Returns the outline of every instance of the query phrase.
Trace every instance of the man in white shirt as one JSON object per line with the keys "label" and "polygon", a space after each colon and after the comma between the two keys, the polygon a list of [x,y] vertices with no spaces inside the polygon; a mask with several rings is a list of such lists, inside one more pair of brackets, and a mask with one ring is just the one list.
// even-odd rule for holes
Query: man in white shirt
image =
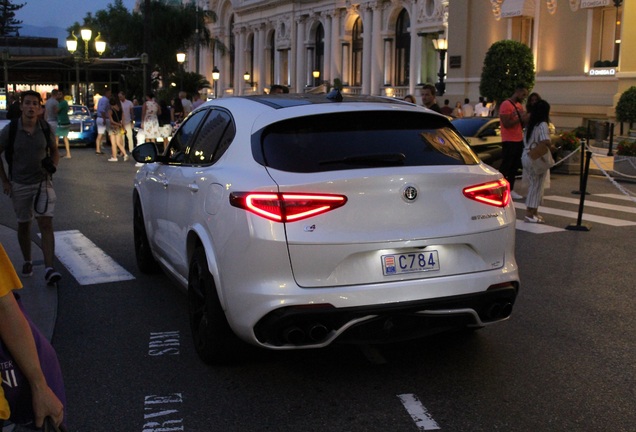
{"label": "man in white shirt", "polygon": [[135,146],[134,143],[133,132],[134,116],[133,103],[129,100],[127,100],[124,92],[120,91],[118,94],[122,109],[122,122],[126,133],[126,137],[128,144],[124,143],[125,148],[127,148],[130,153]]}
{"label": "man in white shirt", "polygon": [[479,98],[479,102],[475,105],[475,116],[482,117],[487,117],[489,113],[489,111],[484,102],[484,99],[481,95]]}
{"label": "man in white shirt", "polygon": [[193,107],[192,102],[188,99],[187,98],[187,93],[183,91],[179,91],[179,97],[181,100],[184,110],[184,119],[191,111],[192,113]]}
{"label": "man in white shirt", "polygon": [[58,89],[53,89],[50,94],[50,97],[46,100],[45,107],[45,119],[49,124],[51,126],[51,130],[55,132],[57,128],[57,124],[58,108],[59,103],[57,99]]}
{"label": "man in white shirt", "polygon": [[474,115],[474,111],[473,107],[470,103],[470,102],[469,98],[465,98],[464,101],[464,105],[462,105],[463,118],[464,117],[471,117]]}

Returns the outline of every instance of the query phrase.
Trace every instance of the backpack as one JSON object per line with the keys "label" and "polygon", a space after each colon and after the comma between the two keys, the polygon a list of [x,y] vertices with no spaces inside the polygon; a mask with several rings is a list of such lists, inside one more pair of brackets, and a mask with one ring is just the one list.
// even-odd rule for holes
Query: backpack
{"label": "backpack", "polygon": [[[13,177],[12,176],[12,168],[14,148],[16,135],[17,135],[18,120],[19,119],[15,118],[11,120],[9,127],[9,138],[7,146],[5,150],[5,158],[7,162],[9,170],[9,178]],[[38,123],[45,135],[46,140],[47,144],[47,156],[49,153],[49,149],[51,149],[53,145],[51,139],[51,129],[50,125],[46,122],[38,118]]]}

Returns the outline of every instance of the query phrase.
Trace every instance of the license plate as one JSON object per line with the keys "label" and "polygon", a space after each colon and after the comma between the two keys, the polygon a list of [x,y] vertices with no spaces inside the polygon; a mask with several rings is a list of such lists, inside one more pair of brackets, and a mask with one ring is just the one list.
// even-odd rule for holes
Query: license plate
{"label": "license plate", "polygon": [[68,134],[68,138],[71,139],[76,139],[80,138],[80,136],[79,132],[69,132]]}
{"label": "license plate", "polygon": [[395,275],[418,272],[437,271],[440,269],[440,265],[438,257],[438,253],[435,249],[430,251],[405,253],[401,254],[385,255],[381,256],[383,275]]}

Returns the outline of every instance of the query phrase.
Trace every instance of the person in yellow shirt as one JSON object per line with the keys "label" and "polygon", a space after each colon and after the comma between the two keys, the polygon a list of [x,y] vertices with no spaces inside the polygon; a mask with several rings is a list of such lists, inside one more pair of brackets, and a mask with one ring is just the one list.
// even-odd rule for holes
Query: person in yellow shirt
{"label": "person in yellow shirt", "polygon": [[[64,408],[62,403],[48,385],[42,370],[34,338],[28,322],[12,293],[13,290],[22,288],[22,284],[16,273],[14,268],[1,243],[0,246],[0,337],[5,347],[10,353],[29,383],[31,391],[35,426],[39,428],[42,427],[45,417],[50,416],[56,425],[61,425],[64,415]],[[8,404],[0,385],[0,419],[10,419],[10,412]]]}

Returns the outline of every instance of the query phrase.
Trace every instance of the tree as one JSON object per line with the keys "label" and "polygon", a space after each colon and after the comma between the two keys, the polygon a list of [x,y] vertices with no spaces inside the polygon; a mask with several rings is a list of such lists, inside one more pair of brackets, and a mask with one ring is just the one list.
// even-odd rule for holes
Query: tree
{"label": "tree", "polygon": [[13,4],[11,0],[0,0],[0,36],[19,36],[19,30],[23,21],[15,19],[15,12],[21,9],[26,3],[18,4]]}
{"label": "tree", "polygon": [[503,40],[495,43],[490,47],[486,54],[482,71],[480,86],[480,94],[485,97],[496,102],[498,105],[513,94],[517,85],[524,84],[530,91],[534,86],[535,80],[534,61],[532,53],[529,47],[519,42],[508,40]]}
{"label": "tree", "polygon": [[631,128],[633,124],[636,120],[636,86],[632,86],[626,90],[622,93],[616,106],[616,117],[619,122],[628,122]]}

